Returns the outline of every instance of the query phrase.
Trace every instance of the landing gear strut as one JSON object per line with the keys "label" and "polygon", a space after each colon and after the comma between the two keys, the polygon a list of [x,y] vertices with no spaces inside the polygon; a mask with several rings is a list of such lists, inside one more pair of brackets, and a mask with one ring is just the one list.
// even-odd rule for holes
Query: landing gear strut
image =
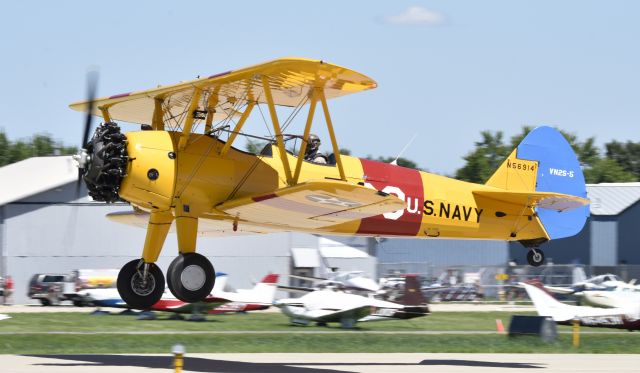
{"label": "landing gear strut", "polygon": [[527,254],[527,260],[530,266],[537,267],[543,264],[545,258],[544,254],[542,250],[538,248],[531,248]]}
{"label": "landing gear strut", "polygon": [[155,263],[145,263],[140,259],[131,261],[124,266],[119,273],[117,281],[117,285],[118,291],[124,301],[133,308],[140,309],[148,309],[161,299],[165,286],[165,280],[162,272]]}
{"label": "landing gear strut", "polygon": [[167,274],[167,283],[170,290],[175,297],[183,301],[191,303],[204,300],[212,291],[215,281],[215,273],[214,268],[210,261],[202,255],[197,253],[189,253],[185,254],[181,254],[173,260],[168,269]]}

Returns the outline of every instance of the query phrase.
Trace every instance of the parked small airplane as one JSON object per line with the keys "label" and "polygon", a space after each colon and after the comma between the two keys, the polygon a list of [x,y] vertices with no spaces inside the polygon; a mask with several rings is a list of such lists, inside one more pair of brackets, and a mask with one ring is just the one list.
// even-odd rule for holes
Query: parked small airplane
{"label": "parked small airplane", "polygon": [[429,309],[420,290],[420,286],[417,276],[408,274],[405,283],[405,294],[396,300],[402,304],[329,289],[314,290],[299,298],[280,299],[273,303],[285,314],[290,317],[292,324],[307,325],[311,322],[316,322],[320,327],[332,322],[339,322],[342,328],[353,328],[357,322],[403,319],[408,319],[425,316],[429,313]]}
{"label": "parked small airplane", "polygon": [[621,307],[634,299],[640,302],[640,286],[635,284],[635,279],[628,282],[624,282],[617,276],[613,274],[603,274],[581,281],[576,282],[569,287],[543,285],[546,290],[553,293],[560,294],[572,295],[576,297],[580,303],[597,307],[608,307],[610,308]]}
{"label": "parked small airplane", "polygon": [[627,282],[622,281],[616,274],[603,274],[586,279],[586,280],[575,282],[570,287],[552,286],[545,285],[545,289],[551,292],[559,294],[576,294],[584,291],[601,290],[607,291],[608,290],[619,290],[640,291],[640,286],[636,285],[634,280]]}
{"label": "parked small airplane", "polygon": [[[276,285],[278,278],[278,274],[268,274],[251,289],[239,289],[235,292],[224,291],[227,278],[225,273],[216,273],[217,280],[211,294],[200,302],[190,303],[184,302],[174,297],[170,292],[166,291],[161,299],[149,308],[150,310],[180,313],[209,313],[214,314],[221,313],[251,311],[267,309],[271,306],[277,289]],[[95,306],[102,307],[131,308],[120,296],[116,288],[107,288],[103,289],[94,289],[83,291],[82,296],[90,300]]]}
{"label": "parked small airplane", "polygon": [[616,328],[632,330],[636,330],[640,329],[640,302],[631,300],[624,303],[622,307],[612,308],[601,308],[585,306],[575,306],[562,303],[551,296],[540,284],[520,283],[525,289],[533,302],[537,312],[541,316],[550,317],[559,324],[571,324],[574,319],[578,319],[581,325],[587,326]]}
{"label": "parked small airplane", "polygon": [[[347,271],[345,272],[330,272],[327,277],[318,277],[295,275],[289,275],[289,277],[305,280],[314,283],[314,287],[319,289],[329,287],[335,287],[342,290],[349,290],[359,292],[370,292],[374,293],[380,290],[380,286],[374,281],[364,275],[363,271]],[[299,288],[293,287],[286,287],[287,290],[291,291],[295,291]],[[308,292],[309,288],[300,288],[301,291]]]}

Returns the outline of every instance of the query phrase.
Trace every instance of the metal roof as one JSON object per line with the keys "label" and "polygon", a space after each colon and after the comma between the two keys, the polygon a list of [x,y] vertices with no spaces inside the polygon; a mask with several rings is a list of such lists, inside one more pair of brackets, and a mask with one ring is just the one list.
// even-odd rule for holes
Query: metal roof
{"label": "metal roof", "polygon": [[591,214],[596,215],[617,215],[621,213],[640,199],[640,182],[634,182],[630,183],[613,183],[587,184],[587,196],[591,200],[590,209]]}
{"label": "metal roof", "polygon": [[71,156],[52,156],[50,157],[35,157],[5,166],[0,168],[0,206],[29,197],[34,195],[66,184],[72,182],[78,178],[78,170]]}

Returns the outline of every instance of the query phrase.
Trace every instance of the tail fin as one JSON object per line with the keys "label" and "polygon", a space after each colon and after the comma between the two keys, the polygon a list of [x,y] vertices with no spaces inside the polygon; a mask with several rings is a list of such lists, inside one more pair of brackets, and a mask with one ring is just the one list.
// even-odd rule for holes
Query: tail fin
{"label": "tail fin", "polygon": [[426,299],[422,293],[420,285],[419,276],[414,274],[409,274],[405,276],[405,285],[404,294],[399,300],[401,304],[406,305],[422,305],[427,303]]}
{"label": "tail fin", "polygon": [[279,275],[277,274],[268,273],[260,282],[260,283],[267,284],[276,284],[278,281]]}
{"label": "tail fin", "polygon": [[571,319],[573,317],[572,306],[566,305],[553,298],[550,294],[543,289],[541,284],[537,283],[520,283],[520,285],[524,287],[527,293],[534,305],[539,316],[551,317],[556,321],[562,321]]}
{"label": "tail fin", "polygon": [[247,291],[254,295],[253,296],[256,302],[264,304],[271,304],[275,298],[275,294],[277,290],[277,286],[276,286],[279,276],[278,274],[268,274],[260,282],[255,285],[253,289]]}
{"label": "tail fin", "polygon": [[218,293],[224,291],[226,287],[228,276],[226,273],[220,272],[216,272],[216,280],[215,278],[214,288],[212,289],[212,293]]}
{"label": "tail fin", "polygon": [[525,193],[529,192],[541,201],[546,202],[537,204],[536,211],[543,227],[550,239],[554,239],[572,236],[581,231],[589,214],[589,210],[584,177],[577,158],[570,145],[560,132],[550,127],[542,126],[531,131],[485,184],[509,191]]}

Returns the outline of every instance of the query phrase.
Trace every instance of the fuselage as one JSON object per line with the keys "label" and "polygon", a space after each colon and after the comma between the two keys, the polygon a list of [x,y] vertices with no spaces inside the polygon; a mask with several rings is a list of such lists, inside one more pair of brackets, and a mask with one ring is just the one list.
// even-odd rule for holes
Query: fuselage
{"label": "fuselage", "polygon": [[[215,138],[203,135],[192,134],[186,147],[178,151],[179,133],[166,131],[141,131],[127,133],[129,161],[128,169],[119,191],[119,196],[146,211],[166,210],[180,206],[191,215],[228,225],[230,231],[233,218],[215,208],[220,204],[233,199],[269,193],[287,186],[282,156],[286,157],[291,168],[295,167],[298,158],[290,153],[281,154],[276,146],[267,146],[261,154],[256,155],[231,148],[224,157],[219,154],[225,143]],[[491,239],[508,240],[535,239],[547,236],[540,225],[534,222],[537,218],[531,209],[524,211],[522,207],[475,195],[473,191],[496,190],[494,187],[460,181],[442,176],[385,163],[341,155],[347,181],[376,189],[396,196],[407,203],[404,209],[360,220],[314,229],[314,233],[346,235]],[[301,168],[299,182],[341,178],[336,165],[322,165],[304,161]],[[289,226],[280,226],[276,223],[261,226],[268,231],[291,230]],[[239,226],[254,224],[240,221]]]}

